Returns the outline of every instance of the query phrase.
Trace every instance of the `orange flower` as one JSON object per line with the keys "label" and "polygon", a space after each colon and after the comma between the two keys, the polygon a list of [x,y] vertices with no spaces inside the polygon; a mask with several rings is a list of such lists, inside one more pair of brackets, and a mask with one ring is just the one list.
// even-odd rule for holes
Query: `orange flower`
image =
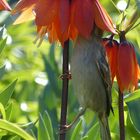
{"label": "orange flower", "polygon": [[112,82],[113,82],[115,75],[116,77],[117,65],[117,61],[118,51],[119,43],[115,40],[113,40],[113,36],[109,37],[111,38],[104,38],[102,41],[103,46],[105,47],[108,59],[108,60],[110,67],[111,72]]}
{"label": "orange flower", "polygon": [[[21,13],[17,20],[16,19],[15,24],[17,24],[35,18],[35,22],[37,26],[38,35],[37,39],[41,38],[41,42],[46,33],[48,33],[49,40],[52,42],[59,40],[62,44],[68,39],[72,39],[72,40],[76,39],[77,35],[79,34],[87,38],[89,37],[95,25],[104,31],[108,31],[114,33],[115,33],[115,30],[111,19],[105,10],[101,5],[98,0],[29,0],[20,0],[13,11],[12,12],[13,14],[17,13]],[[33,10],[34,14],[32,12]]]}
{"label": "orange flower", "polygon": [[137,88],[139,72],[139,68],[135,52],[133,44],[131,44],[131,43],[127,41],[124,41],[120,43],[118,53],[118,59],[117,72],[117,76],[116,74],[117,78],[118,84],[121,91],[121,92],[126,91],[132,91],[136,88]]}
{"label": "orange flower", "polygon": [[0,10],[9,10],[10,12],[11,9],[7,2],[5,1],[7,0],[0,0]]}

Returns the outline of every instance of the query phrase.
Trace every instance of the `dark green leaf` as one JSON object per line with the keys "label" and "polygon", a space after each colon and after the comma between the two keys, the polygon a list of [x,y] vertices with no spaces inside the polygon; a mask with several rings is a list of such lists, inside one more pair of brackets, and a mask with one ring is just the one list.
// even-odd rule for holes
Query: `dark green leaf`
{"label": "dark green leaf", "polygon": [[138,132],[140,133],[140,99],[133,101],[127,103],[128,108],[130,116],[132,123]]}
{"label": "dark green leaf", "polygon": [[133,137],[135,140],[139,140],[140,136],[140,132],[139,134],[137,130],[136,132],[136,130],[135,126],[134,126],[130,116],[129,112],[124,114],[126,115],[124,116],[127,116],[126,123],[126,140],[128,139],[128,140]]}
{"label": "dark green leaf", "polygon": [[137,90],[132,93],[128,94],[125,96],[124,95],[124,100],[126,103],[137,99],[140,98],[140,89],[138,90]]}
{"label": "dark green leaf", "polygon": [[0,79],[4,76],[5,72],[5,66],[1,66],[3,67],[0,67]]}
{"label": "dark green leaf", "polygon": [[59,95],[59,90],[57,82],[58,77],[56,77],[56,74],[49,62],[45,56],[46,55],[42,55],[44,62],[45,66],[45,70],[46,70],[49,81],[51,84],[52,88],[56,94],[57,95]]}
{"label": "dark green leaf", "polygon": [[16,80],[10,84],[4,91],[0,93],[0,102],[5,106],[6,106],[13,93],[17,80]]}

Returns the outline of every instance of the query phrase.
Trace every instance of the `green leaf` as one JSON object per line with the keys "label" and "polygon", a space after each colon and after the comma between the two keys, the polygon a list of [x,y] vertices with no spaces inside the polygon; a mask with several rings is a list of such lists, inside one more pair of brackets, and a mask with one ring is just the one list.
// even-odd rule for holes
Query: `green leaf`
{"label": "green leaf", "polygon": [[55,44],[52,44],[50,48],[49,55],[50,64],[52,65],[55,70],[56,73],[59,74],[58,65],[56,61],[55,54],[55,48],[56,48]]}
{"label": "green leaf", "polygon": [[137,90],[132,93],[128,94],[124,96],[124,100],[126,103],[137,99],[140,98],[140,89],[138,90]]}
{"label": "green leaf", "polygon": [[80,120],[76,126],[73,132],[70,140],[80,140],[81,138],[80,131],[81,133],[82,123],[82,119],[80,119]]}
{"label": "green leaf", "polygon": [[43,117],[44,121],[46,126],[51,139],[52,140],[54,140],[53,131],[51,120],[49,115],[47,111],[45,111],[45,113]]}
{"label": "green leaf", "polygon": [[5,70],[5,66],[1,66],[3,67],[0,67],[0,80],[2,78],[6,71]]}
{"label": "green leaf", "polygon": [[[124,114],[127,116],[126,123],[126,128],[125,126],[126,130],[126,133],[127,131],[126,136],[126,140],[128,139],[128,140],[133,137],[135,140],[139,140],[140,136],[140,132],[139,134],[137,130],[136,132],[136,130],[135,126],[134,126],[129,114],[129,112],[126,113],[128,114]],[[119,138],[118,137],[118,139],[119,139]]]}
{"label": "green leaf", "polygon": [[42,115],[40,113],[39,122],[38,135],[38,140],[42,140],[46,139],[47,140],[51,140],[51,139],[48,132],[45,122],[43,119]]}
{"label": "green leaf", "polygon": [[4,91],[0,93],[0,102],[5,106],[6,106],[13,93],[17,80],[16,80],[10,84]]}
{"label": "green leaf", "polygon": [[11,140],[21,140],[21,138],[17,136],[13,136],[13,137],[9,139]]}
{"label": "green leaf", "polygon": [[22,129],[20,128],[16,125],[5,120],[1,120],[0,118],[0,129],[3,129],[13,133],[17,135],[26,140],[36,140],[34,138]]}
{"label": "green leaf", "polygon": [[1,55],[2,51],[4,48],[6,44],[7,38],[5,39],[0,41],[0,53]]}
{"label": "green leaf", "polygon": [[133,101],[127,103],[128,108],[130,116],[132,123],[137,131],[140,133],[140,99]]}
{"label": "green leaf", "polygon": [[136,2],[137,7],[140,12],[140,0],[135,0]]}
{"label": "green leaf", "polygon": [[5,109],[3,105],[3,104],[0,103],[0,115],[2,115],[1,118],[6,119],[6,114]]}
{"label": "green leaf", "polygon": [[3,135],[4,136],[8,135],[8,132],[5,130],[0,130],[0,139]]}
{"label": "green leaf", "polygon": [[49,59],[50,57],[51,64],[55,64],[55,45],[53,43],[50,48],[49,55]]}
{"label": "green leaf", "polygon": [[52,67],[47,59],[44,54],[42,55],[44,62],[45,66],[45,70],[46,70],[49,81],[52,87],[52,88],[56,94],[57,95],[59,95],[59,90],[57,82],[58,77],[56,77],[56,74]]}
{"label": "green leaf", "polygon": [[11,115],[13,110],[13,103],[12,102],[9,104],[8,105],[5,110],[6,110],[6,120],[10,120],[11,119]]}
{"label": "green leaf", "polygon": [[99,128],[99,124],[97,122],[96,124],[92,126],[90,130],[88,131],[86,135],[82,140],[95,140],[100,139],[100,137],[99,132],[100,132]]}

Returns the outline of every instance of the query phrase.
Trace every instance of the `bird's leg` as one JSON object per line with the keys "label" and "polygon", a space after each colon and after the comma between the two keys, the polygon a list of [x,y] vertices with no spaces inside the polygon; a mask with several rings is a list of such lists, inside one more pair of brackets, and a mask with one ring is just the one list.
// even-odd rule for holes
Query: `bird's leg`
{"label": "bird's leg", "polygon": [[68,125],[61,126],[61,127],[65,128],[58,132],[60,133],[64,133],[70,129],[76,122],[79,118],[81,116],[85,113],[86,109],[87,108],[81,108],[80,111],[74,119],[73,122],[72,122]]}
{"label": "bird's leg", "polygon": [[68,80],[72,79],[71,73],[68,71],[66,71],[66,72],[59,76],[62,80],[65,79],[70,79]]}

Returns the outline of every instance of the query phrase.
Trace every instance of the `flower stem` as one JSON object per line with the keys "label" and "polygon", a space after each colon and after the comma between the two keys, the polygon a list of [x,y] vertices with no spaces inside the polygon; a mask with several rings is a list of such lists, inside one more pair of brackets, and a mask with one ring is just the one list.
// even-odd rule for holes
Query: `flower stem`
{"label": "flower stem", "polygon": [[126,35],[125,31],[121,31],[119,35],[120,39],[120,43],[124,41],[126,41],[125,33]]}
{"label": "flower stem", "polygon": [[124,107],[123,94],[120,90],[119,88],[119,104],[118,102],[119,108],[119,119],[120,133],[120,140],[125,140],[125,133],[124,120]]}
{"label": "flower stem", "polygon": [[[60,127],[60,131],[64,129],[64,127],[66,124],[67,109],[68,99],[68,87],[69,79],[66,77],[63,78],[62,88],[62,92],[61,105],[61,114]],[[69,69],[68,67],[69,61],[69,40],[67,40],[66,42],[65,40],[63,51],[63,75],[67,73],[68,73]],[[66,135],[65,132],[64,133],[60,133],[60,140],[65,140]]]}
{"label": "flower stem", "polygon": [[126,25],[126,28],[124,29],[126,33],[131,30],[131,27],[132,29],[135,23],[136,23],[139,18],[139,11],[136,9],[134,13],[133,12],[132,16]]}

